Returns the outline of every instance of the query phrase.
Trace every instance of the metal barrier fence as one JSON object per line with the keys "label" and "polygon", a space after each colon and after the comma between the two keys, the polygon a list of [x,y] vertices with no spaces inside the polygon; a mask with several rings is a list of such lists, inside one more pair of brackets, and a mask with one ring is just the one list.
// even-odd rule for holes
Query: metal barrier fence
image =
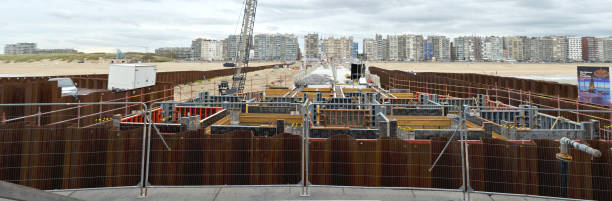
{"label": "metal barrier fence", "polygon": [[[527,140],[515,140],[483,139],[478,142],[466,142],[466,165],[468,176],[468,193],[476,193],[527,196],[532,197],[547,197],[592,200],[612,200],[612,174],[609,170],[612,166],[612,142],[600,136],[593,138],[584,138],[580,142],[597,150],[600,155],[591,155],[576,147],[567,151],[567,155],[562,156],[563,150],[559,140],[564,136],[557,136],[551,139],[546,136],[541,139]],[[612,111],[574,110],[564,110],[527,108],[526,110],[539,110],[539,112],[569,112],[598,115],[609,115]],[[509,109],[498,107],[472,107],[466,107],[465,115],[475,110],[486,110]],[[554,129],[546,128],[551,134]],[[560,129],[556,131],[563,133],[566,130]],[[598,132],[597,127],[593,127],[593,131]]]}
{"label": "metal barrier fence", "polygon": [[[304,186],[303,179],[303,131],[300,127],[302,122],[301,109],[301,103],[285,103],[288,109],[285,114],[276,114],[280,110],[252,109],[268,103],[246,103],[204,102],[161,102],[152,104],[151,108],[172,108],[176,107],[205,108],[213,105],[222,109],[213,114],[206,114],[205,118],[203,113],[192,113],[173,120],[180,123],[180,132],[172,133],[161,133],[156,124],[152,124],[149,134],[148,151],[148,170],[145,176],[146,187],[156,188],[169,187],[214,187],[231,185],[236,186]],[[289,118],[283,122],[277,122],[275,115],[281,118]],[[248,126],[255,123],[264,124],[270,126]],[[211,118],[216,122],[207,122]],[[276,106],[267,106],[273,108]]]}
{"label": "metal barrier fence", "polygon": [[[531,110],[536,108],[507,108],[464,106],[462,113],[445,116],[443,111],[455,105],[356,104],[348,103],[307,103],[284,103],[282,110],[261,108],[255,109],[261,105],[276,106],[263,103],[227,103],[228,107],[216,112],[190,113],[183,117],[160,116],[159,108],[171,108],[163,104],[178,104],[174,102],[153,103],[149,107],[142,103],[0,104],[8,119],[0,124],[0,179],[45,190],[60,190],[119,187],[140,187],[140,196],[146,196],[147,188],[168,187],[215,187],[228,185],[253,186],[303,187],[299,195],[308,196],[310,186],[387,188],[454,191],[464,192],[464,199],[469,200],[470,193],[509,194],[524,196],[565,197],[580,199],[612,200],[612,176],[609,170],[612,166],[611,143],[605,140],[586,140],[580,141],[602,151],[601,157],[591,157],[575,149],[568,151],[574,158],[563,166],[555,157],[559,150],[559,142],[554,140],[502,140],[474,137],[475,127],[467,118],[476,111],[515,110]],[[100,119],[76,118],[75,107],[109,108]],[[341,121],[326,127],[325,115],[332,115]],[[562,112],[599,113],[612,113],[612,111],[562,111]],[[179,103],[199,110],[202,103]],[[38,112],[38,108],[47,107],[54,109],[48,113]],[[140,109],[125,113],[124,106]],[[420,110],[428,116],[415,117]],[[547,112],[557,112],[551,109],[538,109]],[[436,134],[429,134],[425,130],[434,130]],[[325,108],[353,108],[349,109],[329,109]],[[431,110],[443,110],[437,114]],[[54,117],[47,114],[63,114]],[[207,117],[192,117],[203,114]],[[54,124],[69,119],[66,123]]]}
{"label": "metal barrier fence", "polygon": [[[125,116],[136,115],[131,112],[145,114],[147,110],[146,104],[137,102],[104,102],[102,103],[69,103],[25,104],[0,104],[4,117],[0,125],[0,180],[6,181],[45,190],[59,190],[116,187],[142,187],[145,164],[145,146],[146,128],[122,130],[117,127],[113,127],[113,115],[118,114]],[[138,108],[138,110],[122,113],[128,108]],[[81,112],[88,112],[87,115],[81,115]]]}

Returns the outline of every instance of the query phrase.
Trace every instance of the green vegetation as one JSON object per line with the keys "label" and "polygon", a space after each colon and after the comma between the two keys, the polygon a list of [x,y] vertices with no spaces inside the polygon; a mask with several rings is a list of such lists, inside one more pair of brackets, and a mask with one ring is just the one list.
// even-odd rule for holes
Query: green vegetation
{"label": "green vegetation", "polygon": [[[41,61],[43,60],[72,62],[79,61],[96,61],[100,59],[109,59],[113,58],[117,55],[113,53],[78,53],[76,54],[41,54],[19,55],[0,55],[0,62],[9,63],[25,63]],[[168,62],[173,61],[172,57],[165,57],[168,56],[173,56],[171,55],[157,56],[151,53],[126,53],[126,57],[131,58],[138,60],[143,60],[146,62]]]}
{"label": "green vegetation", "polygon": [[81,53],[76,54],[42,54],[20,55],[0,55],[0,61],[7,63],[15,63],[30,62],[34,62],[44,60],[50,60],[52,61],[57,60],[69,62],[84,60],[98,60],[99,58],[108,59],[114,57],[114,54],[102,53],[93,53],[89,54]]}

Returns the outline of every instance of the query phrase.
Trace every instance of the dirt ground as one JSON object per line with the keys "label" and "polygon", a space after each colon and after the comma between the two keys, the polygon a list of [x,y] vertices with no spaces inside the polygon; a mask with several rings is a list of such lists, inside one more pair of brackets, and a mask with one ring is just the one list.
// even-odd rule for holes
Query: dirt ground
{"label": "dirt ground", "polygon": [[[452,63],[434,62],[417,63],[411,62],[368,62],[367,65],[381,67],[387,69],[420,72],[439,72],[462,73],[474,73],[531,79],[554,81],[565,83],[576,84],[576,66],[610,66],[610,64],[531,64],[519,63],[515,64],[507,63],[464,63],[456,62]],[[0,62],[0,76],[13,75],[23,75],[21,76],[34,75],[42,76],[49,75],[101,74],[107,74],[109,62],[88,62],[81,64],[75,62],[51,61],[39,61],[41,62],[21,63],[4,63]],[[198,70],[209,70],[222,69],[222,62],[185,63],[173,62],[166,63],[150,63],[157,66],[158,72]],[[249,66],[257,66],[274,64],[279,62],[254,62]]]}
{"label": "dirt ground", "polygon": [[[21,63],[4,63],[0,62],[0,74],[34,75],[39,76],[69,75],[90,74],[108,74],[109,63],[105,62],[90,62],[82,63],[58,61],[39,61],[41,62]],[[195,70],[202,71],[220,69],[225,68],[221,65],[225,62],[214,62],[210,63],[206,62],[200,63],[167,62],[165,63],[148,63],[146,64],[157,65],[157,72],[180,71],[186,71]],[[249,66],[258,66],[276,64],[281,62],[254,62],[249,64]]]}
{"label": "dirt ground", "polygon": [[450,63],[436,63],[432,62],[422,63],[400,62],[368,62],[367,65],[379,67],[386,69],[419,72],[436,72],[459,73],[473,73],[493,75],[531,79],[553,81],[563,83],[576,84],[577,74],[577,66],[611,66],[611,64],[582,64],[578,63],[566,64],[534,64],[518,63],[514,64],[510,63],[462,63],[458,62]]}
{"label": "dirt ground", "polygon": [[[248,72],[244,92],[259,91],[266,89],[267,84],[278,87],[284,87],[293,88],[294,77],[299,71],[292,68],[282,68],[280,69],[268,69],[249,73]],[[182,101],[197,97],[200,91],[207,91],[212,95],[219,95],[218,88],[219,83],[224,80],[228,82],[231,88],[231,80],[232,76],[225,76],[206,80],[197,81],[189,84],[176,86],[174,96],[176,101]]]}

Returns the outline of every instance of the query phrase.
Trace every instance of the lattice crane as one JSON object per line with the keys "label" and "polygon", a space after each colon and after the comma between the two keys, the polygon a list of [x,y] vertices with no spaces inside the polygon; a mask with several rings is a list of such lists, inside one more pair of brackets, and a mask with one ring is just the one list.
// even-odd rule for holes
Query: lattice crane
{"label": "lattice crane", "polygon": [[235,73],[232,78],[232,85],[230,89],[227,82],[219,84],[219,90],[222,95],[232,95],[238,93],[242,93],[244,89],[247,73],[248,61],[249,63],[250,50],[252,49],[253,41],[253,33],[255,18],[256,14],[257,0],[245,0],[244,13],[240,37],[239,36],[237,55],[236,60]]}

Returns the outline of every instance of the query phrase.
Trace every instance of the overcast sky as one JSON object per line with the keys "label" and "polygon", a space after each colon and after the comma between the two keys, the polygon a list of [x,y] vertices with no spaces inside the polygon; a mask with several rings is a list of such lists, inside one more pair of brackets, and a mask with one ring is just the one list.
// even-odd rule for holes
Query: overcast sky
{"label": "overcast sky", "polygon": [[[427,35],[438,34],[453,37],[463,35],[518,35],[541,36],[547,35],[612,36],[612,0],[414,0],[259,0],[255,28],[255,33],[293,33],[301,36],[310,32],[317,32],[324,36],[344,36],[353,35],[358,42],[377,33],[388,34],[410,33]],[[73,48],[86,52],[113,52],[119,49],[126,51],[151,51],[157,47],[189,46],[191,41],[198,37],[218,39],[238,32],[239,17],[242,13],[242,0],[3,0],[0,13],[0,45],[21,42],[36,42],[40,48]]]}

